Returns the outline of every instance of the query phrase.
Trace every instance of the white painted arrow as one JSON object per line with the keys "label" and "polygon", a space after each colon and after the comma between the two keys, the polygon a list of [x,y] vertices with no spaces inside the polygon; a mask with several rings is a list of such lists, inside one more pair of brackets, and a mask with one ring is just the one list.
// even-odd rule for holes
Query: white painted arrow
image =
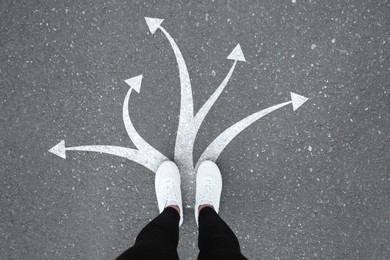
{"label": "white painted arrow", "polygon": [[193,127],[195,132],[197,132],[201,124],[213,105],[221,94],[229,81],[236,66],[237,62],[237,61],[241,61],[245,62],[246,61],[240,46],[240,44],[237,44],[237,45],[229,55],[227,59],[235,60],[230,70],[225,78],[220,85],[204,104],[200,109],[195,116],[193,123]]}
{"label": "white painted arrow", "polygon": [[64,159],[66,159],[66,154],[65,141],[63,140],[61,141],[56,145],[49,150],[49,152],[50,152]]}
{"label": "white painted arrow", "polygon": [[48,151],[66,160],[66,151],[83,151],[103,153],[113,155],[131,160],[144,166],[152,171],[156,171],[160,163],[168,159],[144,140],[135,129],[130,117],[129,110],[129,102],[132,89],[139,93],[141,88],[143,75],[138,75],[138,76],[125,80],[125,81],[130,87],[126,95],[123,106],[123,119],[126,130],[131,140],[138,149],[139,150],[125,147],[114,146],[98,145],[79,146],[71,147],[65,147],[65,141],[62,140]]}
{"label": "white painted arrow", "polygon": [[178,127],[178,131],[176,139],[175,148],[175,161],[188,160],[188,157],[184,158],[181,154],[176,151],[180,151],[180,147],[187,145],[186,137],[185,135],[186,131],[185,130],[189,125],[194,116],[193,103],[193,98],[190,78],[186,64],[182,54],[179,48],[174,40],[170,35],[161,25],[163,19],[145,17],[145,20],[148,26],[151,33],[153,34],[159,29],[163,32],[165,36],[168,40],[174,52],[177,62],[179,73],[180,82],[181,90],[181,94],[180,113]]}
{"label": "white painted arrow", "polygon": [[208,99],[196,114],[191,123],[181,134],[185,139],[185,145],[181,145],[176,147],[175,153],[179,154],[181,158],[188,158],[186,164],[189,164],[190,167],[193,168],[193,151],[196,135],[200,127],[206,116],[216,101],[223,91],[230,79],[232,75],[238,61],[245,61],[245,58],[242,52],[241,48],[239,44],[238,44],[228,56],[227,59],[235,60],[227,75],[220,85]]}
{"label": "white painted arrow", "polygon": [[146,167],[147,168],[152,171],[155,172],[161,163],[167,159],[163,157],[154,156],[149,154],[142,153],[141,151],[129,148],[116,146],[96,145],[84,146],[66,147],[64,139],[48,151],[66,160],[66,151],[81,151],[103,153],[113,155],[127,159],[135,162]]}
{"label": "white painted arrow", "polygon": [[242,51],[240,44],[237,44],[235,48],[233,50],[229,55],[227,58],[228,59],[238,61],[236,60],[246,62],[246,60]]}
{"label": "white painted arrow", "polygon": [[290,92],[292,103],[293,109],[293,111],[297,110],[300,106],[308,100],[309,99],[305,97],[292,92]]}
{"label": "white painted arrow", "polygon": [[141,75],[136,76],[126,80],[125,81],[130,87],[130,89],[134,89],[137,93],[140,93],[141,86],[143,77],[142,73]]}
{"label": "white painted arrow", "polygon": [[219,135],[206,149],[203,153],[198,161],[198,164],[205,160],[216,160],[229,143],[241,132],[253,123],[261,118],[274,111],[278,109],[287,105],[292,104],[294,111],[300,107],[304,103],[309,99],[307,98],[291,92],[291,101],[286,102],[276,105],[270,107],[262,110],[251,115],[234,124]]}
{"label": "white painted arrow", "polygon": [[133,89],[138,93],[140,92],[143,76],[144,75],[139,75],[126,80],[125,81],[130,87],[126,95],[123,105],[123,119],[126,130],[131,140],[138,149],[153,157],[160,157],[168,159],[143,139],[136,130],[131,120],[129,112],[129,102],[131,93]]}
{"label": "white painted arrow", "polygon": [[158,28],[159,30],[161,23],[165,20],[157,18],[153,18],[145,17],[145,20],[151,33],[152,33],[152,36],[157,30]]}

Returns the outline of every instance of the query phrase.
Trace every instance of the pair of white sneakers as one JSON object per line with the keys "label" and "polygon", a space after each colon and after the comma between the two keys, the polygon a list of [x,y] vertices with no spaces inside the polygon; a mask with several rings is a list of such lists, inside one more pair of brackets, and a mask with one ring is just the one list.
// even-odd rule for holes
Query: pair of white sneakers
{"label": "pair of white sneakers", "polygon": [[[155,188],[160,214],[167,206],[178,206],[180,210],[180,217],[179,226],[181,226],[183,222],[183,212],[181,190],[180,186],[181,182],[179,169],[175,163],[171,161],[165,161],[158,168],[155,178]],[[194,210],[196,222],[198,225],[199,207],[201,205],[211,205],[218,214],[221,193],[222,189],[222,179],[220,171],[217,165],[211,161],[204,161],[198,167],[196,179],[196,193],[195,206]]]}

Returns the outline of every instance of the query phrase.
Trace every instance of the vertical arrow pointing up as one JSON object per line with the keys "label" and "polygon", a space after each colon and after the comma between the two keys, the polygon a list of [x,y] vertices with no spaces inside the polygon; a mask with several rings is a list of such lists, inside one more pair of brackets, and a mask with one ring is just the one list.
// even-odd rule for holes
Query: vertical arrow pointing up
{"label": "vertical arrow pointing up", "polygon": [[124,81],[130,86],[130,88],[126,95],[122,109],[123,109],[123,119],[126,130],[131,140],[138,149],[142,151],[146,151],[150,156],[158,158],[164,158],[164,156],[158,151],[145,141],[136,130],[131,120],[129,109],[129,102],[131,93],[133,89],[137,92],[140,92],[143,74],[136,76]]}
{"label": "vertical arrow pointing up", "polygon": [[234,60],[241,61],[245,62],[246,60],[243,53],[241,48],[240,45],[241,44],[237,44],[236,46],[227,58],[228,59]]}
{"label": "vertical arrow pointing up", "polygon": [[176,139],[175,148],[175,152],[174,156],[176,162],[182,162],[187,165],[193,166],[192,158],[186,157],[181,153],[179,152],[181,147],[187,146],[187,136],[184,135],[184,130],[190,123],[194,116],[193,101],[193,97],[190,77],[188,71],[186,63],[180,50],[176,43],[172,37],[161,25],[164,19],[145,17],[145,20],[148,26],[151,33],[154,34],[159,28],[168,40],[172,48],[175,55],[179,72],[180,86],[181,90],[180,97],[181,95],[180,106],[180,113],[178,127],[178,133]]}

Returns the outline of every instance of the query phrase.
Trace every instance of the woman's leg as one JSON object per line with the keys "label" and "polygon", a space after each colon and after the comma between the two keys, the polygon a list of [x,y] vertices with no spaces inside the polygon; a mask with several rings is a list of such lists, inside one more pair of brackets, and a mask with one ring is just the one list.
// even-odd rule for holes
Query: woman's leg
{"label": "woman's leg", "polygon": [[134,259],[146,259],[150,260],[159,259],[178,259],[177,249],[179,236],[179,227],[183,221],[183,216],[181,192],[180,185],[181,183],[179,169],[172,161],[164,161],[159,167],[156,173],[155,180],[155,188],[158,205],[160,213],[161,214],[144,227],[137,237],[134,246],[129,249],[117,258],[117,260]]}
{"label": "woman's leg", "polygon": [[226,223],[222,220],[218,214],[221,194],[222,190],[222,177],[218,167],[213,161],[204,161],[199,165],[196,180],[196,191],[195,214],[196,221],[199,226],[199,237],[198,244],[200,251],[198,259],[246,259],[241,253],[239,243],[234,233]]}
{"label": "woman's leg", "polygon": [[247,259],[241,254],[239,242],[233,231],[229,227],[216,212],[212,207],[205,207],[200,210],[199,215],[199,233],[198,246],[200,251],[198,259]]}
{"label": "woman's leg", "polygon": [[170,207],[166,207],[163,212],[143,228],[137,237],[134,246],[130,248],[119,256],[116,260],[145,259],[179,259],[177,252],[177,248],[179,239],[179,224],[180,216],[176,209]]}

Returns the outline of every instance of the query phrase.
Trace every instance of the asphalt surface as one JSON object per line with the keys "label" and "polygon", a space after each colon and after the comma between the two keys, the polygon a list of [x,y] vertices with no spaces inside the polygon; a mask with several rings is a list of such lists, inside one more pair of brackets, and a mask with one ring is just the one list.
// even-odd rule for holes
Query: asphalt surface
{"label": "asphalt surface", "polygon": [[[63,139],[68,146],[103,144],[134,147],[126,133],[122,118],[122,104],[128,88],[123,80],[139,74],[144,74],[141,93],[131,96],[130,112],[134,124],[142,137],[169,158],[173,159],[179,113],[180,85],[177,64],[171,47],[161,31],[151,34],[144,20],[146,16],[164,19],[163,26],[173,37],[183,54],[192,81],[195,112],[199,109],[224,78],[233,63],[225,58],[237,44],[241,46],[247,62],[239,62],[226,88],[202,124],[195,143],[194,160],[198,159],[207,145],[225,129],[239,120],[259,110],[289,100],[290,91],[310,98],[298,111],[286,106],[261,119],[242,132],[227,146],[217,161],[222,171],[224,184],[220,214],[236,233],[244,254],[251,259],[390,259],[390,61],[390,2],[386,0],[351,1],[132,1],[70,1],[0,0],[0,259],[113,259],[132,244],[140,229],[158,214],[154,191],[154,174],[140,165],[122,158],[104,154],[69,151],[65,160],[47,151]],[[182,259],[195,259],[197,255],[197,231],[192,208],[186,208],[178,250]]]}

